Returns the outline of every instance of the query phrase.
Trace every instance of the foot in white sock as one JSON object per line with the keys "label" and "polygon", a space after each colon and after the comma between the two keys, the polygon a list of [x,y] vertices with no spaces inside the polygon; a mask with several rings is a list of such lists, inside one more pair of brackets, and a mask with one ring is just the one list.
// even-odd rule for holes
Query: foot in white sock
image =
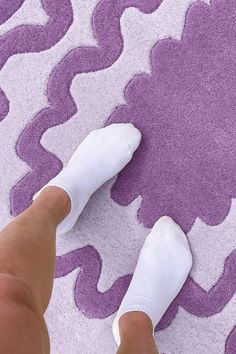
{"label": "foot in white sock", "polygon": [[166,311],[169,306],[181,289],[184,284],[192,266],[192,256],[186,236],[181,229],[171,218],[164,216],[156,222],[152,230],[146,239],[140,254],[139,259],[131,283],[119,309],[113,324],[113,335],[118,345],[120,345],[119,324],[119,320],[122,315],[128,312],[135,311],[141,311],[148,315],[152,322],[154,329]]}
{"label": "foot in white sock", "polygon": [[[43,188],[50,186],[56,186],[65,190],[69,196],[71,201],[71,210],[69,214],[59,225],[57,229],[57,234],[62,234],[68,232],[74,225],[80,214],[93,193],[102,185],[121,171],[128,163],[132,158],[133,154],[139,146],[141,139],[141,133],[131,123],[126,124],[114,124],[101,129],[95,130],[88,135],[75,152],[64,169]],[[37,197],[42,190],[34,196]]]}

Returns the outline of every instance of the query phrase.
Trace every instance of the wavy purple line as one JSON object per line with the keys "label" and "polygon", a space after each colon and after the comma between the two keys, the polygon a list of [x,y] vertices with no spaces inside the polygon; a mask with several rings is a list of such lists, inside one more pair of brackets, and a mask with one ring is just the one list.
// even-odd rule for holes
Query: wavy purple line
{"label": "wavy purple line", "polygon": [[188,279],[184,287],[166,313],[159,324],[158,329],[163,329],[169,326],[176,314],[179,306],[183,307],[188,312],[199,317],[209,317],[222,311],[234,294],[236,290],[236,250],[234,250],[226,260],[224,267],[223,274],[212,288],[208,292],[203,289],[190,277]]}
{"label": "wavy purple line", "polygon": [[83,248],[75,250],[65,255],[57,257],[56,278],[65,276],[78,267],[81,268],[76,281],[74,292],[76,305],[81,312],[88,318],[105,318],[116,311],[118,308],[124,295],[128,288],[132,276],[127,275],[118,279],[108,291],[102,293],[97,290],[97,285],[101,274],[102,262],[100,255],[92,246],[87,246]]}
{"label": "wavy purple line", "polygon": [[[98,252],[91,246],[86,247],[72,251],[62,256],[57,257],[56,278],[63,277],[70,273],[77,268],[81,268],[75,284],[74,297],[78,308],[86,317],[93,318],[105,318],[111,315],[117,311],[121,301],[126,292],[133,275],[127,275],[120,278],[115,282],[111,288],[104,293],[99,292],[97,288],[98,281],[100,277],[102,266],[102,261]],[[234,294],[236,289],[236,249],[229,256],[225,263],[223,273],[217,282],[208,292],[203,289],[189,276],[184,287],[163,317],[156,330],[161,330],[169,326],[176,315],[180,306],[193,315],[200,317],[210,317],[222,311]],[[230,335],[229,343],[235,340],[234,333]]]}
{"label": "wavy purple line", "polygon": [[225,354],[235,354],[236,352],[236,325],[230,333],[227,339],[225,346]]}
{"label": "wavy purple line", "polygon": [[[7,21],[17,10],[21,7],[25,0],[11,0],[13,1],[6,0],[2,0],[0,4],[0,25]],[[9,105],[10,105],[9,101],[4,92],[0,89],[0,121],[4,119],[5,118],[9,111]]]}
{"label": "wavy purple line", "polygon": [[[22,25],[8,32],[0,38],[0,71],[10,57],[16,54],[30,52],[39,52],[50,48],[62,38],[68,30],[73,21],[73,12],[70,0],[42,0],[42,5],[46,13],[50,18],[46,25]],[[9,101],[4,93],[0,88],[0,121],[4,119],[9,111]],[[12,6],[10,5],[11,1],[6,1],[8,13],[5,17],[9,16],[22,5],[23,1],[17,1],[13,2]]]}
{"label": "wavy purple line", "polygon": [[16,185],[11,192],[11,210],[13,215],[17,215],[27,208],[31,204],[33,194],[37,191],[62,169],[62,162],[54,155],[45,149],[40,143],[40,139],[47,129],[67,121],[77,112],[77,107],[70,93],[70,87],[73,79],[77,74],[82,73],[96,71],[110,67],[119,57],[123,48],[123,41],[120,26],[120,19],[124,11],[130,6],[134,6],[147,13],[154,11],[159,5],[162,0],[151,0],[143,2],[142,0],[103,0],[98,5],[95,10],[93,17],[93,24],[94,34],[99,47],[80,47],[73,50],[65,56],[63,60],[56,66],[51,75],[49,80],[47,94],[50,107],[44,109],[36,115],[23,132],[19,138],[16,149],[19,157],[23,160],[28,163],[32,170],[20,181]]}

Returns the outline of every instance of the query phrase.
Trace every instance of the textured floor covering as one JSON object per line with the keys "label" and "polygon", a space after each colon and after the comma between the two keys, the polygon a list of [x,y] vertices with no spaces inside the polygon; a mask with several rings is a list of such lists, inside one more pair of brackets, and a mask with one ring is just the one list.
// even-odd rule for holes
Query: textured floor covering
{"label": "textured floor covering", "polygon": [[213,0],[207,3],[187,0],[10,0],[0,0],[0,167],[1,205],[0,226],[4,225],[28,206],[35,192],[62,168],[74,150],[90,130],[111,122],[133,122],[143,131],[143,141],[133,161],[117,179],[105,185],[92,199],[72,232],[58,239],[56,280],[52,300],[46,316],[51,338],[53,354],[100,353],[114,353],[116,349],[111,333],[112,319],[126,290],[142,244],[150,228],[159,216],[167,214],[175,218],[188,234],[194,256],[194,268],[185,286],[157,328],[156,339],[161,354],[236,353],[236,299],[235,295],[236,281],[236,201],[236,157],[236,121],[235,70],[236,54],[236,5],[234,0]]}

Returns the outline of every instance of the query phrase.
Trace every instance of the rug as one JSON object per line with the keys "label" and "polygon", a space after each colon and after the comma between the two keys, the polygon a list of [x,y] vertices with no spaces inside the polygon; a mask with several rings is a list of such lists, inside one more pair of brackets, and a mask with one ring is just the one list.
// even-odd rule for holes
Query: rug
{"label": "rug", "polygon": [[112,321],[129,284],[142,245],[156,219],[166,214],[174,218],[186,232],[193,252],[194,265],[185,285],[156,328],[155,337],[160,354],[236,354],[236,144],[236,4],[234,0],[89,0],[0,0],[0,186],[1,228],[31,204],[33,194],[60,171],[78,145],[91,130],[114,122],[132,122],[142,131],[143,140],[132,162],[117,177],[107,183],[92,197],[73,230],[57,239],[57,263],[52,300],[46,314],[51,341],[51,354],[116,353],[116,347],[111,331]]}

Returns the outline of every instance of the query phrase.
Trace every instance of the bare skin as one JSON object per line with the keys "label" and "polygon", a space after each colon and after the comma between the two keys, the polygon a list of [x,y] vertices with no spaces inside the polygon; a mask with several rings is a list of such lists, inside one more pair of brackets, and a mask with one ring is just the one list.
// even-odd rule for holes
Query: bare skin
{"label": "bare skin", "polygon": [[121,316],[119,322],[119,326],[121,342],[119,349],[117,354],[158,354],[157,348],[154,340],[153,333],[153,327],[151,321],[148,316],[144,313],[140,312],[130,312]]}
{"label": "bare skin", "polygon": [[0,348],[0,353],[13,354],[18,347],[18,354],[46,354],[50,352],[49,345],[49,339],[47,330],[43,315],[49,303],[52,291],[55,262],[55,254],[56,228],[59,222],[69,213],[70,207],[70,201],[66,193],[61,189],[54,187],[49,187],[43,191],[31,206],[1,231],[0,236]]}
{"label": "bare skin", "polygon": [[[56,227],[66,216],[70,210],[70,199],[64,190],[56,187],[47,187],[26,211],[16,218],[0,232],[0,353],[13,354],[17,351],[18,354],[50,354],[50,346],[48,332],[44,318],[44,314],[49,303],[52,291],[56,256]],[[158,354],[152,335],[152,323],[144,313],[134,312],[121,316],[120,323],[121,345],[117,354]]]}

